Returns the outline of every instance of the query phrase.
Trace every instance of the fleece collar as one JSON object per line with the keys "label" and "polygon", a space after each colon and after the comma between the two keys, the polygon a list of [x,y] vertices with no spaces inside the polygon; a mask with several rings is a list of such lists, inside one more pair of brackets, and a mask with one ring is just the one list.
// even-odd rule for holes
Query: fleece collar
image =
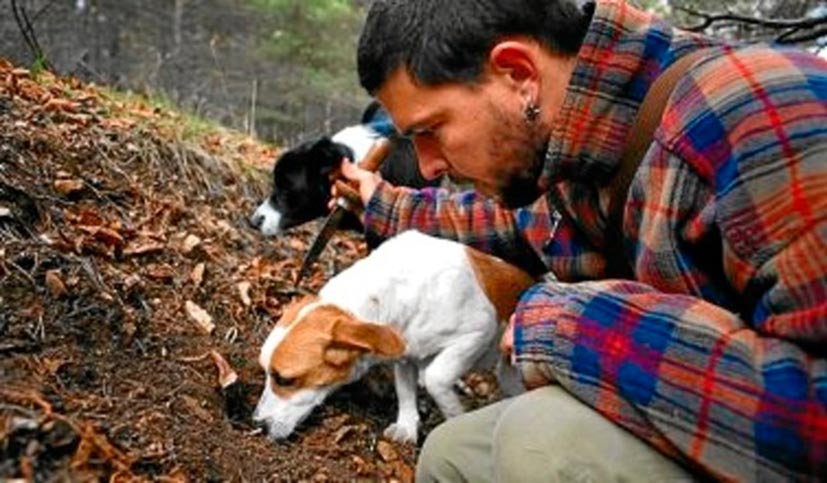
{"label": "fleece collar", "polygon": [[686,47],[692,50],[692,40],[697,41],[698,37],[673,28],[658,18],[637,9],[621,0],[598,0],[589,29],[579,52],[564,102],[555,120],[550,138],[543,174],[546,182],[554,183],[564,180],[594,183],[605,183],[615,171],[633,120],[642,100],[656,76],[685,50],[673,44],[673,37],[686,38]]}

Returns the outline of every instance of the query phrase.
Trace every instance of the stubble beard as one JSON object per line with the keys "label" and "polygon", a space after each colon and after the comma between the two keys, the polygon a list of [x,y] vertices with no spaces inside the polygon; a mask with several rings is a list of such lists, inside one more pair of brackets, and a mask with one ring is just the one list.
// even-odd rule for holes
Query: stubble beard
{"label": "stubble beard", "polygon": [[502,173],[502,181],[498,184],[496,196],[501,204],[509,209],[515,209],[529,205],[538,199],[544,193],[538,184],[545,162],[548,145],[548,137],[544,133],[540,122],[527,122],[523,119],[514,120],[498,109],[494,108],[495,114],[502,126],[491,145],[493,159],[501,159],[505,168]]}

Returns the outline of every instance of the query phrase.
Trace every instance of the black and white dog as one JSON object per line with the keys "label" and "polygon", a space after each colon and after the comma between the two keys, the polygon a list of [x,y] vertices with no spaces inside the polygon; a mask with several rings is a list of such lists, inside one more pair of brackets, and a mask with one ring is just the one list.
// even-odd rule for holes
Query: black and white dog
{"label": "black and white dog", "polygon": [[[324,136],[318,139],[305,142],[283,153],[277,160],[273,169],[273,186],[271,195],[256,209],[250,219],[250,224],[266,236],[273,236],[287,229],[323,216],[328,213],[327,205],[330,198],[331,184],[329,174],[338,169],[343,158],[359,164],[379,137],[394,137],[395,130],[387,114],[375,100],[365,110],[360,124],[345,128],[331,137]],[[392,184],[418,188],[439,185],[439,180],[428,181],[420,174],[413,145],[408,139],[398,138],[380,170],[381,176]],[[353,229],[359,229],[360,225],[355,216],[344,225]]]}

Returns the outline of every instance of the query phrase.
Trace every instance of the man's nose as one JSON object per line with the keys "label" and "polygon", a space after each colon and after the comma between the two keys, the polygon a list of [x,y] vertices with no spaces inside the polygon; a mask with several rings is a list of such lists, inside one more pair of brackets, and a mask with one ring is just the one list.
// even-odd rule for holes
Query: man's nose
{"label": "man's nose", "polygon": [[429,181],[440,177],[447,173],[448,169],[448,164],[441,157],[433,156],[419,156],[419,168],[423,177]]}

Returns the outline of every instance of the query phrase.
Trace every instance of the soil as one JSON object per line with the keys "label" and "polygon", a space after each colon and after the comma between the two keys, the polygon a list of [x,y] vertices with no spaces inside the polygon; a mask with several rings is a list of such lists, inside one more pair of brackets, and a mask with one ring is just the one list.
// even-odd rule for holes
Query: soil
{"label": "soil", "polygon": [[[218,126],[194,129],[186,115],[154,107],[139,97],[123,96],[79,82],[17,68],[0,59],[0,480],[43,481],[412,481],[417,448],[382,440],[382,431],[395,418],[396,402],[387,371],[380,370],[336,393],[286,441],[272,441],[251,424],[251,412],[263,386],[263,374],[256,361],[259,347],[286,304],[296,296],[317,291],[328,278],[367,253],[361,235],[338,233],[298,290],[292,283],[317,224],[301,227],[275,239],[265,239],[247,225],[247,217],[269,189],[268,173],[278,149]],[[467,377],[469,406],[485,404],[497,396],[488,374],[472,374]],[[213,354],[221,355],[239,375],[239,382],[222,391]],[[422,395],[423,436],[442,419],[430,401]]]}

